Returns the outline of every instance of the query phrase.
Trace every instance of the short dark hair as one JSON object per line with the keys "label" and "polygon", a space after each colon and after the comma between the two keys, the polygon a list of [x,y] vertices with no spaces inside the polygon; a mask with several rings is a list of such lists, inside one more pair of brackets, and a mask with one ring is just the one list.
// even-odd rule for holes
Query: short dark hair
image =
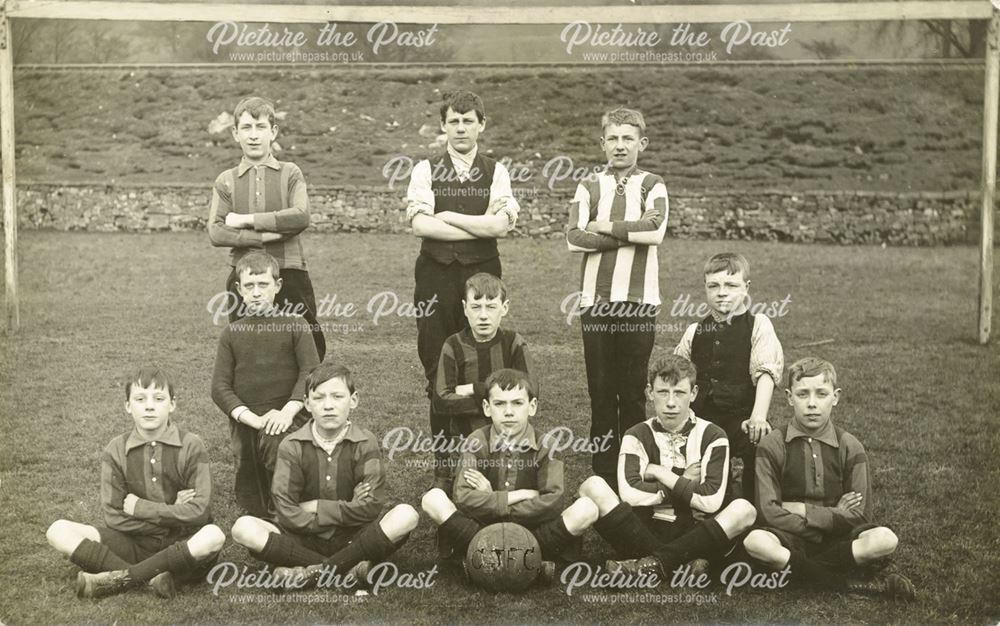
{"label": "short dark hair", "polygon": [[707,275],[725,271],[729,274],[741,273],[743,281],[749,280],[750,270],[750,265],[748,260],[742,254],[730,252],[724,252],[712,256],[706,263],[704,269],[704,274]]}
{"label": "short dark hair", "polygon": [[440,108],[440,116],[442,123],[445,122],[448,109],[450,108],[457,113],[465,113],[471,111],[475,112],[480,123],[484,122],[486,118],[484,105],[480,97],[474,93],[466,90],[460,90],[446,94]]}
{"label": "short dark hair", "polygon": [[515,389],[519,387],[525,389],[530,400],[536,398],[535,389],[531,379],[528,374],[522,371],[510,368],[504,368],[492,372],[485,381],[486,395],[488,401],[491,389],[495,386],[504,391]]}
{"label": "short dark hair", "polygon": [[307,396],[313,390],[327,381],[337,378],[342,379],[347,387],[350,393],[355,393],[355,386],[351,370],[342,364],[331,362],[323,362],[310,371],[305,382],[305,395]]}
{"label": "short dark hair", "polygon": [[276,281],[280,276],[280,267],[276,259],[266,252],[257,250],[248,253],[241,257],[236,265],[235,270],[237,281],[241,280],[243,272],[249,270],[251,274],[259,274],[269,271]]}
{"label": "short dark hair", "polygon": [[166,373],[160,367],[153,365],[145,365],[140,367],[125,385],[125,396],[127,401],[130,398],[131,390],[134,384],[144,388],[152,386],[156,388],[163,388],[167,390],[171,399],[174,399],[174,388],[172,383]]}
{"label": "short dark hair", "polygon": [[257,96],[251,96],[240,101],[235,108],[233,121],[234,127],[237,125],[240,117],[244,112],[248,112],[253,118],[257,119],[266,118],[269,122],[271,126],[275,126],[277,117],[274,105],[270,100]]}
{"label": "short dark hair", "polygon": [[648,382],[651,386],[657,379],[661,379],[670,384],[675,385],[685,378],[689,380],[692,387],[697,384],[697,368],[693,362],[682,356],[671,354],[664,354],[656,358],[651,364],[648,371]]}
{"label": "short dark hair", "polygon": [[484,272],[480,272],[470,277],[465,284],[465,293],[462,295],[464,300],[471,290],[473,298],[482,298],[491,299],[499,297],[501,301],[507,301],[507,291],[504,282],[499,278],[491,274]]}
{"label": "short dark hair", "polygon": [[788,387],[790,390],[794,383],[803,378],[816,376],[822,374],[829,383],[836,389],[837,387],[837,376],[835,368],[829,361],[816,357],[804,357],[794,362],[788,369]]}
{"label": "short dark hair", "polygon": [[613,124],[622,125],[626,124],[636,126],[639,130],[641,135],[645,133],[646,125],[644,118],[641,112],[637,110],[627,108],[623,106],[620,106],[603,114],[601,121],[602,131],[609,125]]}

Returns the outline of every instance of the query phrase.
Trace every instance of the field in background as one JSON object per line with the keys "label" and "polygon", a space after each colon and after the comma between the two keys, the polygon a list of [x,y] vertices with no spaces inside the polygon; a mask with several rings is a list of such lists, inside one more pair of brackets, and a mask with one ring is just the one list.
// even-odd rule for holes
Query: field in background
{"label": "field in background", "polygon": [[[699,267],[706,257],[725,248],[742,252],[753,262],[752,295],[759,301],[790,299],[787,316],[773,320],[789,361],[813,353],[835,362],[844,391],[834,419],[864,441],[872,462],[877,520],[894,528],[902,539],[897,561],[919,587],[918,601],[910,605],[844,595],[736,591],[731,598],[717,585],[701,593],[717,597],[715,605],[612,603],[617,593],[597,591],[607,603],[591,604],[566,596],[561,586],[513,597],[470,590],[455,572],[443,572],[430,590],[388,590],[359,604],[237,603],[234,588],[213,597],[205,584],[168,603],[141,592],[90,603],[72,596],[76,569],[47,546],[43,530],[58,517],[99,524],[99,454],[108,439],[130,426],[123,408],[123,381],[141,362],[156,361],[174,374],[179,388],[177,422],[204,436],[213,462],[216,521],[227,530],[237,516],[232,497],[232,464],[224,418],[209,399],[209,378],[219,332],[204,309],[227,273],[223,252],[209,248],[203,234],[147,235],[95,235],[27,232],[22,235],[22,331],[2,341],[0,412],[0,529],[0,620],[6,623],[153,622],[244,623],[389,622],[422,623],[747,623],[994,623],[1000,616],[998,523],[1000,367],[997,349],[974,344],[976,255],[973,248],[891,249],[668,240],[662,247],[663,326],[656,347],[672,348],[690,317],[671,315],[672,303],[683,297],[700,303]],[[426,405],[412,319],[387,316],[376,325],[363,308],[376,293],[392,292],[404,303],[411,298],[416,239],[402,236],[310,236],[305,238],[316,295],[335,294],[339,303],[354,303],[362,310],[355,318],[324,321],[347,325],[348,334],[327,334],[331,354],[356,369],[362,400],[355,419],[380,434],[397,425],[426,428]],[[568,326],[559,303],[577,288],[578,262],[559,241],[516,240],[501,244],[512,302],[508,323],[527,337],[543,392],[537,424],[544,431],[561,424],[584,436],[589,415],[578,322]],[[416,504],[429,483],[429,472],[411,467],[430,455],[405,454],[389,464],[389,493],[394,500]],[[432,565],[432,529],[426,518],[395,559],[403,571],[422,571]],[[567,458],[567,488],[573,491],[588,474],[588,455]],[[596,564],[610,554],[592,532],[586,537],[587,556]],[[222,559],[255,566],[243,550],[228,544]],[[772,422],[782,424],[790,414],[779,395],[772,405]],[[825,338],[834,342],[815,348],[796,347]]]}
{"label": "field in background", "polygon": [[916,191],[976,190],[979,182],[983,82],[981,67],[730,67],[710,66],[616,67],[592,66],[575,68],[313,68],[275,69],[44,71],[21,69],[15,75],[18,176],[25,181],[196,182],[210,183],[218,172],[238,161],[239,152],[228,133],[209,134],[209,122],[252,92],[271,97],[287,115],[280,125],[281,158],[298,162],[311,184],[384,184],[383,165],[398,155],[422,158],[441,149],[429,146],[438,130],[440,94],[461,87],[483,95],[489,118],[482,148],[498,157],[508,157],[531,173],[531,180],[514,186],[540,188],[548,183],[543,167],[553,158],[567,155],[577,168],[591,168],[603,159],[597,142],[601,112],[620,103],[640,108],[646,114],[651,142],[640,164],[664,177],[671,190],[763,188]]}

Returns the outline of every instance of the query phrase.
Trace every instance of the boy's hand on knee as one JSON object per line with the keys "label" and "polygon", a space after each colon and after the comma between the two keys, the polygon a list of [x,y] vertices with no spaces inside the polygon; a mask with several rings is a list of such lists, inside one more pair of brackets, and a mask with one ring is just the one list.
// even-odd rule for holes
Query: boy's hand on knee
{"label": "boy's hand on knee", "polygon": [[195,489],[185,489],[177,492],[175,504],[184,504],[191,501],[195,498],[196,494]]}
{"label": "boy's hand on knee", "polygon": [[277,435],[283,433],[288,430],[294,417],[287,415],[280,410],[272,409],[265,414],[262,419],[264,423],[263,427],[266,434],[271,435]]}
{"label": "boy's hand on knee", "polygon": [[474,388],[473,384],[469,383],[456,386],[455,390],[455,394],[461,396],[472,396],[474,392]]}
{"label": "boy's hand on knee", "polygon": [[760,418],[752,417],[742,422],[741,427],[743,432],[747,433],[750,440],[756,446],[762,437],[769,433],[772,429],[771,425],[767,422],[766,418]]}
{"label": "boy's hand on knee", "polygon": [[842,513],[850,513],[855,509],[857,509],[863,506],[863,497],[860,493],[854,492],[849,492],[842,495],[835,508],[839,509]]}
{"label": "boy's hand on knee", "polygon": [[130,516],[134,516],[135,507],[139,499],[135,494],[128,493],[124,499],[123,504],[123,510],[126,514]]}

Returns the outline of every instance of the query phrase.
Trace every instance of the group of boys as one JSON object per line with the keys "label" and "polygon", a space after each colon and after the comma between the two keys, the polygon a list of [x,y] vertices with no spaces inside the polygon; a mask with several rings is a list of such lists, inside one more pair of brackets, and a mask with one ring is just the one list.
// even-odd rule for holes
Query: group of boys
{"label": "group of boys", "polygon": [[[495,241],[514,228],[519,208],[503,165],[478,152],[477,137],[486,128],[482,101],[470,92],[456,92],[440,108],[448,149],[440,160],[419,162],[411,176],[406,214],[422,244],[415,271],[415,303],[436,302],[418,322],[418,352],[426,374],[432,434],[436,440],[465,439],[457,459],[436,445],[434,479],[420,506],[439,528],[439,543],[461,555],[481,527],[500,520],[520,523],[537,537],[549,576],[591,526],[613,547],[619,560],[607,561],[607,570],[665,575],[685,564],[702,571],[742,550],[767,568],[789,568],[796,582],[913,597],[913,584],[886,564],[898,541],[890,529],[872,524],[870,484],[864,447],[829,419],[840,393],[831,363],[805,358],[789,367],[786,394],[794,414],[788,425],[772,430],[767,420],[771,396],[783,373],[783,353],[768,317],[748,311],[749,264],[740,254],[716,254],[705,264],[705,291],[711,314],[688,328],[672,354],[650,362],[660,301],[657,250],[666,230],[668,203],[663,179],[639,169],[636,161],[648,142],[641,112],[619,107],[603,116],[601,142],[609,167],[580,183],[572,204],[566,238],[571,251],[583,253],[581,298],[584,354],[592,410],[591,437],[611,436],[593,458],[593,471],[566,507],[563,462],[529,424],[539,407],[522,336],[499,326],[510,305]],[[237,105],[233,135],[244,153],[240,165],[218,176],[213,192],[209,231],[213,244],[232,247],[233,270],[227,284],[237,304],[219,340],[211,397],[228,418],[236,470],[235,500],[246,513],[231,528],[233,540],[275,567],[276,580],[315,586],[326,572],[346,573],[347,580],[363,581],[372,563],[387,559],[415,529],[420,518],[414,507],[402,503],[387,511],[385,468],[376,435],[350,420],[360,400],[349,368],[323,359],[325,347],[298,234],[308,226],[308,203],[302,173],[294,164],[276,161],[270,147],[277,131],[273,106],[257,97]],[[175,390],[163,371],[144,367],[127,383],[125,408],[134,428],[110,441],[102,458],[101,500],[105,528],[58,520],[46,532],[50,544],[79,566],[77,595],[97,598],[142,585],[167,598],[175,594],[175,578],[198,578],[225,546],[225,533],[211,522],[211,478],[202,439],[171,422]],[[855,565],[885,572],[864,582],[845,577]]]}

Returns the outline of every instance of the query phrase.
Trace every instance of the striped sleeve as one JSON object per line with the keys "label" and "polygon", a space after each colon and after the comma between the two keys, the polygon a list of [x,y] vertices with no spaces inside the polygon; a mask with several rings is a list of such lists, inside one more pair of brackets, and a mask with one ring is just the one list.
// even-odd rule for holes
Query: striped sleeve
{"label": "striped sleeve", "polygon": [[106,526],[115,530],[130,533],[144,533],[155,534],[162,533],[163,529],[152,522],[128,515],[124,511],[124,499],[129,493],[125,477],[125,436],[119,436],[112,440],[105,449],[102,455],[101,468],[101,508]]}
{"label": "striped sleeve", "polygon": [[643,474],[649,462],[647,450],[640,440],[635,428],[628,430],[622,439],[618,460],[618,472],[619,494],[622,500],[632,506],[649,506],[658,505],[663,502],[663,486],[657,481],[647,481],[643,479]]}
{"label": "striped sleeve", "polygon": [[637,220],[619,220],[612,222],[612,236],[629,244],[657,245],[661,243],[664,237],[668,218],[668,197],[665,185],[660,177],[648,174],[643,181],[642,189],[645,193],[645,201],[642,216]]}
{"label": "striped sleeve", "polygon": [[328,500],[324,499],[319,501],[317,514],[319,526],[323,528],[334,526],[361,526],[377,519],[385,501],[385,473],[380,449],[372,436],[359,443],[355,449],[354,475],[361,477],[356,484],[364,482],[371,486],[372,497],[364,502],[341,500]]}
{"label": "striped sleeve", "polygon": [[590,221],[591,203],[597,199],[592,194],[591,187],[596,187],[595,182],[589,179],[578,184],[576,193],[571,203],[569,213],[569,221],[566,233],[568,247],[571,252],[591,252],[618,249],[623,243],[611,236],[589,232],[586,228]]}
{"label": "striped sleeve", "polygon": [[262,231],[275,232],[293,236],[303,231],[309,226],[310,220],[307,190],[305,180],[300,168],[293,163],[283,163],[280,172],[281,181],[287,192],[288,206],[276,211],[268,211],[254,214],[254,231]]}
{"label": "striped sleeve", "polygon": [[691,508],[710,514],[717,512],[722,506],[726,490],[729,473],[729,443],[723,430],[715,425],[708,425],[701,440],[700,460],[696,468],[689,468],[682,477],[679,477],[672,490],[672,500],[683,502]]}
{"label": "striped sleeve", "polygon": [[458,363],[456,352],[462,349],[457,335],[452,335],[443,343],[436,375],[433,402],[435,410],[442,415],[457,416],[477,415],[481,410],[481,401],[482,395],[475,393],[469,397],[456,394],[456,388],[461,384],[465,384],[459,379]]}
{"label": "striped sleeve", "polygon": [[784,363],[782,347],[775,333],[772,322],[766,315],[759,313],[754,315],[754,321],[751,340],[751,350],[749,372],[755,386],[761,375],[768,374],[776,384],[780,385]]}
{"label": "striped sleeve", "polygon": [[562,510],[564,487],[564,461],[543,446],[536,455],[537,469],[537,484],[536,488],[539,492],[539,497],[521,501],[509,506],[509,513],[512,521],[530,523],[547,519],[558,516]]}
{"label": "striped sleeve", "polygon": [[170,527],[174,526],[201,525],[207,524],[211,517],[210,511],[212,490],[209,459],[203,442],[200,437],[191,433],[185,433],[177,461],[178,465],[177,470],[181,477],[185,489],[194,489],[195,496],[187,502],[170,504],[141,499],[136,503],[134,514],[136,518],[149,520],[159,525]]}
{"label": "striped sleeve", "polygon": [[232,194],[234,182],[232,170],[228,170],[218,176],[214,184],[207,228],[211,244],[216,247],[259,248],[263,246],[261,235],[253,230],[236,228],[226,225],[225,218],[233,209]]}

